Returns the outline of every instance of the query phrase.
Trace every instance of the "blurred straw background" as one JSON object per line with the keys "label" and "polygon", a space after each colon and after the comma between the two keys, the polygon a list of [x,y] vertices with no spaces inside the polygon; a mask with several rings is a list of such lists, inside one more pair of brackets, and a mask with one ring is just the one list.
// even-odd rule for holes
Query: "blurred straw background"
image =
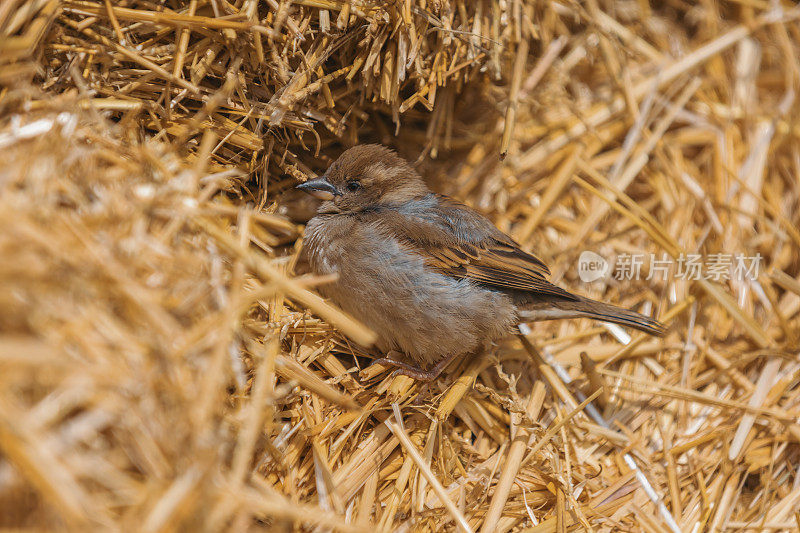
{"label": "blurred straw background", "polygon": [[[405,531],[797,531],[800,520],[800,10],[789,0],[652,1],[402,0],[387,3],[326,0],[5,0],[0,6],[0,527],[12,529]],[[477,358],[456,362],[429,388],[370,363],[372,333],[317,296],[313,289],[325,280],[302,274],[299,237],[315,206],[292,187],[323,170],[344,148],[360,142],[383,142],[417,163],[435,189],[473,205],[552,266],[554,281],[572,290],[660,316],[671,328],[665,339],[634,336],[587,321],[541,323]],[[689,254],[762,256],[757,279],[686,279],[661,275],[651,257],[677,260]],[[580,282],[576,265],[583,249],[608,258],[643,253],[641,279]]]}

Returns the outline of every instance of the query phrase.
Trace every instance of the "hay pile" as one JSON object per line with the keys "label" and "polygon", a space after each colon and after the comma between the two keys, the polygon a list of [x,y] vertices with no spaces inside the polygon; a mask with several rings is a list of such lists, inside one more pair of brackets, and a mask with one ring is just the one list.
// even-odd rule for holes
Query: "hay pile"
{"label": "hay pile", "polygon": [[[180,1],[10,1],[0,9],[0,526],[17,528],[186,530],[255,529],[395,530],[786,531],[800,527],[800,105],[800,11],[789,2],[502,2]],[[473,205],[550,264],[557,284],[657,315],[671,326],[665,339],[652,339],[585,321],[534,324],[524,337],[505,341],[488,355],[454,363],[430,389],[369,362],[371,333],[314,294],[324,280],[296,273],[302,225],[314,208],[292,192],[293,185],[321,170],[345,147],[361,141],[383,141],[415,160],[437,188]],[[663,260],[683,267],[697,253],[704,262],[721,254],[762,258],[754,276],[690,276],[660,270]],[[608,258],[642,257],[640,274],[582,283],[576,266],[584,249]]]}

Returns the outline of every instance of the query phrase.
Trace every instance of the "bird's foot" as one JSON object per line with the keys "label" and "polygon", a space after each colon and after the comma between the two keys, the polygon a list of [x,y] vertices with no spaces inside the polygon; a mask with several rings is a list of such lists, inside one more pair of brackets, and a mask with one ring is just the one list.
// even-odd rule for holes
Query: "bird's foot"
{"label": "bird's foot", "polygon": [[373,362],[385,366],[393,366],[397,368],[392,375],[404,375],[419,381],[428,383],[433,381],[441,374],[444,369],[458,354],[453,354],[441,360],[428,370],[424,369],[420,367],[388,357],[379,358]]}
{"label": "bird's foot", "polygon": [[393,372],[393,376],[400,375],[405,375],[414,379],[426,382],[434,381],[441,371],[435,373],[431,370],[426,370],[408,363],[396,360],[389,357],[385,357],[374,360],[373,364],[379,364],[388,367],[394,367],[397,369]]}

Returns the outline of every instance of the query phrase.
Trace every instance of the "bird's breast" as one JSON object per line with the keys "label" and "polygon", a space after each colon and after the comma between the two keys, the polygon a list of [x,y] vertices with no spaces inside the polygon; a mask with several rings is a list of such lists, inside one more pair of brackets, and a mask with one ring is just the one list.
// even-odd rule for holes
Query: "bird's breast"
{"label": "bird's breast", "polygon": [[318,216],[311,219],[306,227],[304,235],[304,247],[311,267],[314,272],[321,275],[327,275],[336,273],[338,264],[342,262],[342,257],[345,252],[342,246],[342,240],[343,236],[338,227],[340,225],[333,221],[327,216]]}

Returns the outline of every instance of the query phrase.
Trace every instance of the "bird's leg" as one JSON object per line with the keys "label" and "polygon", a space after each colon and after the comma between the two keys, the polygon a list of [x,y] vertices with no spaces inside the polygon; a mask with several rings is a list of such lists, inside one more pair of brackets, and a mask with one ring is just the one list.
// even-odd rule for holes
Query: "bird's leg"
{"label": "bird's leg", "polygon": [[375,360],[374,363],[378,363],[387,366],[391,365],[397,367],[395,374],[402,374],[422,382],[430,382],[436,379],[444,369],[459,353],[452,353],[435,364],[434,366],[427,370],[420,368],[420,367],[391,358],[391,354],[399,352],[391,351],[386,357]]}
{"label": "bird's leg", "polygon": [[392,356],[403,355],[399,352],[393,350],[388,352],[386,357],[383,357],[373,360],[373,364],[379,364],[388,367],[394,367],[398,369],[398,371],[413,372],[422,372],[422,369],[409,363],[396,359]]}

